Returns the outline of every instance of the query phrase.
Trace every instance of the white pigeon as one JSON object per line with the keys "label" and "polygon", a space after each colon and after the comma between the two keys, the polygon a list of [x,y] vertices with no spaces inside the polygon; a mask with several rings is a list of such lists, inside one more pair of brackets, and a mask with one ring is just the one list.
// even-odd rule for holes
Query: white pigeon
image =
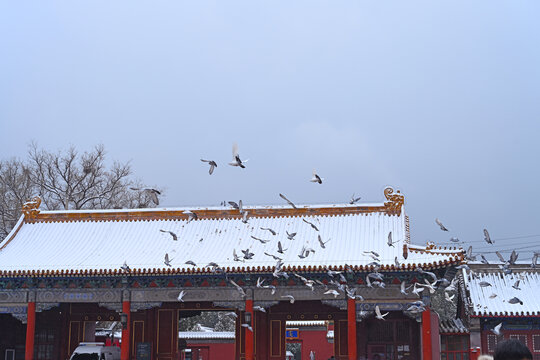
{"label": "white pigeon", "polygon": [[263,307],[259,306],[253,306],[253,310],[262,312],[266,313],[266,311]]}
{"label": "white pigeon", "polygon": [[455,298],[455,295],[449,296],[449,293],[447,292],[445,292],[445,300],[446,300],[451,303],[453,303],[453,299]]}
{"label": "white pigeon", "polygon": [[336,298],[341,294],[335,290],[329,290],[323,293],[326,295],[334,295],[334,298]]}
{"label": "white pigeon", "polygon": [[495,335],[500,336],[501,334],[501,329],[503,324],[502,322],[500,323],[491,330]]}
{"label": "white pigeon", "polygon": [[244,327],[250,331],[253,332],[253,331],[252,327],[248,324],[243,324],[240,326]]}
{"label": "white pigeon", "polygon": [[312,178],[311,178],[310,182],[319,183],[317,184],[322,184],[322,182],[324,179],[319,176],[314,169],[312,174]]}
{"label": "white pigeon", "polygon": [[245,163],[249,160],[241,160],[238,153],[238,146],[235,142],[233,145],[232,152],[233,158],[232,162],[228,163],[228,164],[232,166],[236,166],[241,168],[245,168],[244,162]]}
{"label": "white pigeon", "polygon": [[375,308],[376,318],[380,320],[386,320],[383,318],[389,314],[389,312],[388,312],[384,314],[382,314],[378,305],[377,304]]}
{"label": "white pigeon", "polygon": [[179,296],[178,294],[177,300],[181,302],[184,302],[183,297],[185,296],[185,292],[183,289],[181,292],[180,290]]}
{"label": "white pigeon", "polygon": [[294,304],[295,300],[295,298],[291,295],[285,295],[280,297],[285,298],[290,300],[288,301],[292,304]]}

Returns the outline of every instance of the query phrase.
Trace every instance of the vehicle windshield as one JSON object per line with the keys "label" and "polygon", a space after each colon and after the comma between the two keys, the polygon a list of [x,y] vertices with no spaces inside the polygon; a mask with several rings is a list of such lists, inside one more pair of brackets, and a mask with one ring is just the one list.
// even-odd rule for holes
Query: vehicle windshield
{"label": "vehicle windshield", "polygon": [[97,353],[76,353],[72,356],[71,360],[99,360],[99,357]]}

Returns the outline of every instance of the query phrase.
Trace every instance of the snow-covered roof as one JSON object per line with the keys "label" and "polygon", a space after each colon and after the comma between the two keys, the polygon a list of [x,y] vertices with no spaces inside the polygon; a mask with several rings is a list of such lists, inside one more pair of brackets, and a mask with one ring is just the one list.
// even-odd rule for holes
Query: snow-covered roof
{"label": "snow-covered roof", "polygon": [[187,331],[183,332],[179,332],[179,339],[195,339],[199,340],[212,339],[235,339],[235,333],[226,331],[219,332],[215,331],[214,332],[206,331]]}
{"label": "snow-covered roof", "polygon": [[[487,272],[466,273],[464,269],[462,275],[467,295],[466,303],[469,305],[472,316],[540,316],[540,296],[538,296],[538,290],[540,287],[540,274],[536,271],[531,271],[515,272],[506,276],[501,270],[495,270]],[[523,303],[512,304],[508,302],[515,297]],[[489,286],[480,286],[481,282],[489,283]],[[514,286],[519,279],[519,283],[515,288]]]}
{"label": "snow-covered roof", "polygon": [[[249,213],[248,223],[243,223],[238,210],[221,208],[192,210],[199,216],[197,220],[188,221],[184,210],[156,209],[143,210],[59,211],[27,214],[25,218],[0,245],[0,273],[5,275],[22,272],[44,274],[53,273],[117,274],[125,260],[134,273],[170,272],[175,273],[208,272],[207,263],[214,262],[228,271],[269,271],[277,262],[264,252],[282,257],[286,269],[310,267],[314,270],[349,265],[361,270],[374,260],[362,252],[373,251],[379,254],[383,269],[395,269],[395,258],[401,263],[399,269],[413,269],[418,266],[435,267],[462,261],[462,249],[448,249],[410,244],[409,226],[401,198],[380,204],[308,206],[295,209],[288,207],[244,207]],[[254,255],[252,259],[241,262],[233,261],[233,250],[241,258],[245,249],[249,249]],[[298,257],[303,247],[311,248],[316,251],[303,260]],[[172,268],[168,268],[163,264],[166,252],[171,260]],[[395,244],[391,246],[386,245],[390,231]],[[282,254],[277,253],[278,240],[286,251]],[[161,230],[174,232],[179,239],[175,242],[170,234]],[[297,234],[292,241],[287,238],[286,232]],[[319,244],[318,235],[327,245],[323,249]],[[184,264],[187,260],[195,261],[196,267]],[[264,245],[253,237],[270,241]],[[278,234],[274,235],[262,228],[270,228]],[[308,222],[312,223],[320,231],[316,231]]]}
{"label": "snow-covered roof", "polygon": [[444,320],[440,322],[439,326],[439,330],[441,334],[452,334],[469,333],[469,332],[468,328],[464,325],[461,319],[452,319],[448,320]]}

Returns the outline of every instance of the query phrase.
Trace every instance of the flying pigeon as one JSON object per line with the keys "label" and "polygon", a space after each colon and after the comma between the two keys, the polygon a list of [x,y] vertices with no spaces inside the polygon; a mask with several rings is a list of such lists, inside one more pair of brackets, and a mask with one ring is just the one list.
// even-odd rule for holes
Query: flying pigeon
{"label": "flying pigeon", "polygon": [[172,266],[171,263],[172,260],[169,259],[168,253],[166,253],[164,259],[164,263],[165,265],[170,267]]}
{"label": "flying pigeon", "polygon": [[197,220],[198,217],[196,213],[188,210],[184,211],[183,214],[186,214],[188,217],[188,221],[187,223],[191,222],[193,220]]}
{"label": "flying pigeon", "polygon": [[238,203],[237,203],[233,201],[228,201],[228,204],[231,206],[235,209],[239,210],[239,206]]}
{"label": "flying pigeon", "polygon": [[317,231],[319,231],[319,229],[312,223],[304,219],[302,219],[303,221],[304,222],[308,224],[314,229]]}
{"label": "flying pigeon", "polygon": [[378,305],[377,304],[375,308],[376,318],[380,320],[386,320],[383,318],[389,314],[389,312],[385,313],[386,314],[381,314],[381,313],[380,309]]}
{"label": "flying pigeon", "polygon": [[325,245],[327,243],[331,240],[330,239],[325,242],[324,243],[319,233],[318,237],[318,240],[321,247],[321,248],[325,249],[326,248]]}
{"label": "flying pigeon", "polygon": [[274,260],[281,260],[283,259],[279,257],[272,254],[270,254],[266,252],[264,252],[264,254],[270,257],[274,258]]}
{"label": "flying pigeon", "polygon": [[294,304],[295,300],[295,298],[291,295],[285,295],[280,297],[285,298],[290,300],[288,301],[292,304]]}
{"label": "flying pigeon", "polygon": [[210,166],[209,170],[209,174],[212,175],[214,171],[215,167],[217,167],[217,163],[215,161],[211,160],[207,160],[201,159],[202,162],[205,162],[209,164]]}
{"label": "flying pigeon", "polygon": [[144,192],[147,196],[149,196],[152,201],[155,205],[159,205],[159,200],[158,195],[161,195],[161,192],[155,189],[151,188],[135,188],[131,187],[130,189],[136,191],[140,191]]}
{"label": "flying pigeon", "polygon": [[263,307],[259,306],[253,306],[253,310],[262,312],[266,313],[266,311]]}
{"label": "flying pigeon", "polygon": [[521,290],[521,288],[519,288],[519,286],[520,280],[518,279],[512,286],[513,288],[517,290]]}
{"label": "flying pigeon", "polygon": [[317,174],[315,170],[313,170],[313,174],[311,179],[310,182],[319,183],[317,184],[322,184],[323,179]]}
{"label": "flying pigeon", "polygon": [[248,211],[244,211],[242,214],[242,222],[246,224],[248,223],[248,217],[249,213]]}
{"label": "flying pigeon", "polygon": [[388,246],[394,247],[393,243],[397,243],[397,241],[393,242],[392,239],[392,231],[390,231],[388,235],[388,238],[387,242]]}
{"label": "flying pigeon", "polygon": [[177,241],[177,236],[174,232],[160,229],[160,232],[167,233],[171,235],[174,241]]}
{"label": "flying pigeon", "polygon": [[289,200],[286,196],[280,193],[279,196],[283,199],[290,205],[295,209],[297,209],[297,208],[294,203]]}
{"label": "flying pigeon", "polygon": [[502,322],[500,323],[491,330],[495,335],[500,336],[501,334],[501,329],[503,324]]}
{"label": "flying pigeon", "polygon": [[181,292],[180,290],[179,296],[178,294],[177,300],[181,302],[184,302],[183,297],[185,296],[185,292],[183,289]]}
{"label": "flying pigeon", "polygon": [[240,326],[244,327],[250,331],[253,332],[253,331],[252,327],[248,324],[243,324]]}
{"label": "flying pigeon", "polygon": [[435,220],[435,221],[442,231],[448,231],[448,230],[437,217]]}
{"label": "flying pigeon", "polygon": [[361,200],[361,197],[356,198],[354,192],[349,203],[350,204],[352,205]]}
{"label": "flying pigeon", "polygon": [[254,254],[255,253],[251,253],[249,248],[245,250],[241,250],[244,254],[244,259],[248,260],[253,258]]}
{"label": "flying pigeon", "polygon": [[197,266],[196,263],[192,262],[194,261],[189,260],[185,262],[185,264],[195,266]]}
{"label": "flying pigeon", "polygon": [[252,236],[250,237],[258,241],[259,241],[263,244],[265,244],[271,241],[269,240],[261,239],[254,236]]}
{"label": "flying pigeon", "polygon": [[459,238],[455,237],[450,238],[450,241],[453,242],[458,243],[459,242]]}
{"label": "flying pigeon", "polygon": [[511,298],[513,299],[508,300],[508,303],[513,304],[515,304],[520,303],[518,304],[523,305],[523,301],[522,301],[518,298],[516,297]]}
{"label": "flying pigeon", "polygon": [[242,161],[239,156],[238,151],[238,145],[235,143],[234,142],[232,150],[233,158],[232,162],[228,163],[229,165],[234,166],[238,166],[242,168],[245,168],[244,162],[245,163],[249,160],[246,160]]}
{"label": "flying pigeon", "polygon": [[334,298],[336,298],[340,295],[339,292],[338,292],[335,290],[329,290],[323,293],[326,295],[330,295],[328,294],[334,295]]}
{"label": "flying pigeon", "polygon": [[488,232],[487,229],[485,229],[483,230],[484,236],[484,240],[489,244],[494,244],[494,241],[492,241]]}
{"label": "flying pigeon", "polygon": [[283,254],[284,254],[284,250],[285,251],[288,249],[283,249],[282,245],[280,241],[278,241],[278,253]]}
{"label": "flying pigeon", "polygon": [[489,282],[485,281],[481,281],[480,283],[479,281],[479,285],[482,287],[485,287],[492,286]]}
{"label": "flying pigeon", "polygon": [[450,296],[447,291],[446,293],[445,291],[445,300],[446,300],[451,303],[453,303],[453,299],[455,298],[455,295]]}
{"label": "flying pigeon", "polygon": [[126,261],[125,261],[122,266],[121,269],[125,271],[126,272],[131,272],[131,270],[129,266],[128,266]]}
{"label": "flying pigeon", "polygon": [[273,234],[274,236],[278,234],[272,229],[270,228],[265,228],[261,227],[260,229],[262,230],[266,230]]}
{"label": "flying pigeon", "polygon": [[293,240],[297,233],[288,233],[286,230],[287,237],[289,240]]}

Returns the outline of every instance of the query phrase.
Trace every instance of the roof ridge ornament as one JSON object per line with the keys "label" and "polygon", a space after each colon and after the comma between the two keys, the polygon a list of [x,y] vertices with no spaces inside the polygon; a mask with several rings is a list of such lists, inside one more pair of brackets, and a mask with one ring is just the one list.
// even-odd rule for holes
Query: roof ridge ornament
{"label": "roof ridge ornament", "polygon": [[38,195],[33,198],[25,202],[22,207],[22,211],[26,219],[35,219],[39,213],[40,212],[39,208],[41,204],[41,199]]}
{"label": "roof ridge ornament", "polygon": [[401,209],[404,204],[404,195],[400,193],[400,190],[397,190],[394,194],[394,190],[391,186],[387,186],[384,190],[384,195],[388,201],[384,202],[385,207],[387,212],[391,214],[401,214]]}

